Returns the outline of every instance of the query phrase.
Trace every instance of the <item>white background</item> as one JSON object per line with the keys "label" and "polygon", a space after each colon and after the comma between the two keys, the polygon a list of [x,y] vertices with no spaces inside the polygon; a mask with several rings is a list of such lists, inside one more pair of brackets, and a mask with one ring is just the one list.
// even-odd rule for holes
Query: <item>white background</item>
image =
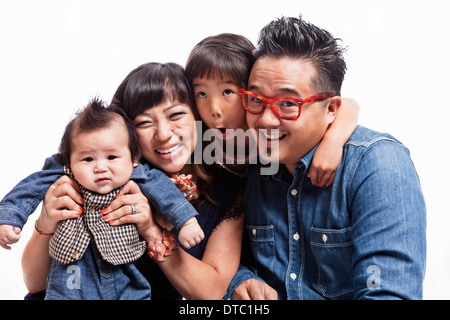
{"label": "white background", "polygon": [[[361,106],[359,123],[370,128],[391,133],[408,146],[420,177],[427,205],[428,256],[424,293],[424,299],[450,299],[450,241],[448,229],[450,219],[448,206],[450,177],[449,170],[449,133],[447,123],[450,116],[450,62],[448,7],[446,0],[417,1],[413,0],[361,1],[355,0],[225,1],[137,1],[80,1],[16,0],[0,2],[0,199],[25,176],[41,168],[46,157],[56,152],[64,127],[75,111],[84,106],[92,96],[98,95],[109,102],[118,85],[129,72],[140,64],[152,61],[163,62],[175,61],[183,66],[192,47],[205,37],[224,32],[240,33],[255,43],[260,29],[274,18],[303,14],[304,19],[328,30],[350,48],[346,55],[348,70],[341,95],[355,98]],[[26,293],[22,278],[20,259],[23,248],[30,235],[38,212],[31,216],[22,233],[22,238],[9,252],[0,248],[0,299],[22,299]]]}

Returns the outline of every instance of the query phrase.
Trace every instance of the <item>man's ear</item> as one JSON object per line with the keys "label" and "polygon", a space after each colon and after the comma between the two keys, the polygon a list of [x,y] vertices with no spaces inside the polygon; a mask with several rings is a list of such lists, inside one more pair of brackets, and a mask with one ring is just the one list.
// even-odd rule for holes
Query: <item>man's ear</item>
{"label": "man's ear", "polygon": [[336,117],[336,115],[342,103],[342,100],[340,96],[333,96],[327,107],[326,113],[327,113],[328,124],[329,124],[333,123]]}

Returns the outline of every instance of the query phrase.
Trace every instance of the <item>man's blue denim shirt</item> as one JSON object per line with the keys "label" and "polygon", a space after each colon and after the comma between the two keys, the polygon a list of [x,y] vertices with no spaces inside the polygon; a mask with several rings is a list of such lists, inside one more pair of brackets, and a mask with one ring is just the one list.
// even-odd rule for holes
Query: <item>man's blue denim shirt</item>
{"label": "man's blue denim shirt", "polygon": [[[29,216],[34,212],[41,201],[43,200],[48,188],[59,178],[64,174],[63,166],[57,161],[56,155],[46,159],[42,170],[31,174],[16,185],[3,199],[0,203],[0,224],[7,224],[17,226],[22,228]],[[142,191],[147,197],[156,210],[166,216],[171,223],[178,229],[188,220],[198,214],[196,210],[184,196],[171,180],[161,171],[150,167],[148,163],[140,163],[133,171],[130,179],[137,182]]]}
{"label": "man's blue denim shirt", "polygon": [[380,133],[358,126],[344,147],[343,157],[338,167],[332,186],[322,188],[314,187],[306,175],[316,148],[305,155],[295,169],[293,177],[282,165],[276,175],[260,175],[260,165],[253,165],[248,167],[245,197],[245,231],[250,243],[251,253],[244,253],[252,256],[254,260],[251,266],[242,263],[230,286],[227,299],[242,281],[251,278],[261,279],[277,290],[279,299],[421,299],[425,272],[426,248],[426,209],[419,179],[408,151],[402,144],[390,135]]}

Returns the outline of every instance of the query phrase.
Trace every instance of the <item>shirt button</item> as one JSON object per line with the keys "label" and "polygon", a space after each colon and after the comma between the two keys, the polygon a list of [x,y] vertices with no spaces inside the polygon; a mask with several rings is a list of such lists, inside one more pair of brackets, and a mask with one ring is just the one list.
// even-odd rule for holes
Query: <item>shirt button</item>
{"label": "shirt button", "polygon": [[296,232],[293,236],[294,240],[297,241],[300,239],[300,235],[297,233]]}
{"label": "shirt button", "polygon": [[296,196],[298,192],[297,189],[292,189],[291,191],[291,195],[294,196]]}
{"label": "shirt button", "polygon": [[71,255],[73,259],[78,259],[79,255],[79,253],[75,251],[75,253],[74,251]]}
{"label": "shirt button", "polygon": [[298,277],[297,276],[295,273],[291,273],[290,276],[291,279],[294,280]]}

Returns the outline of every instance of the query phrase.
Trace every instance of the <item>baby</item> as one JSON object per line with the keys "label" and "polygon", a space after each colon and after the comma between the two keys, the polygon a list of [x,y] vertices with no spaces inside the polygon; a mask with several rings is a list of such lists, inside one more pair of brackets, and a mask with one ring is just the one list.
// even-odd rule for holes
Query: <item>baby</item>
{"label": "baby", "polygon": [[[114,226],[104,221],[102,211],[115,198],[130,179],[136,181],[153,206],[169,220],[175,227],[180,228],[179,241],[189,247],[192,239],[197,244],[204,236],[195,216],[197,212],[172,181],[161,171],[150,168],[148,164],[138,162],[139,154],[136,135],[133,124],[119,107],[111,106],[106,108],[101,101],[95,99],[67,125],[60,147],[59,155],[47,159],[43,169],[21,181],[0,203],[0,243],[5,249],[18,240],[20,231],[28,217],[42,200],[49,186],[63,174],[67,174],[78,182],[84,201],[84,210],[80,211],[79,217],[60,221],[54,234],[46,234],[39,230],[36,223],[35,228],[42,236],[50,236],[49,251],[52,258],[52,266],[47,280],[46,299],[150,299],[151,288],[133,262],[143,254],[148,246],[140,239],[135,224],[129,224]],[[168,240],[163,243],[169,250],[178,247],[172,235],[166,233]],[[156,261],[160,261],[154,248],[149,248],[149,255]],[[68,278],[72,271],[79,279],[73,284]],[[138,213],[139,209],[136,205],[131,205],[132,213]],[[114,291],[106,285],[107,281],[113,281]],[[106,271],[108,278],[103,278]]]}
{"label": "baby", "polygon": [[[32,175],[20,182],[0,203],[0,245],[6,249],[10,249],[9,245],[17,242],[20,236],[20,231],[28,217],[42,200],[48,187],[64,173],[71,175],[82,187],[83,192],[89,190],[95,194],[108,194],[125,184],[132,176],[133,171],[146,173],[143,178],[136,181],[158,211],[167,216],[169,220],[175,227],[180,228],[179,240],[182,245],[189,248],[191,243],[197,244],[203,237],[203,233],[195,217],[197,213],[168,177],[158,170],[149,168],[148,164],[138,164],[139,153],[133,124],[120,109],[113,106],[105,108],[101,102],[94,99],[76,118],[69,123],[61,143],[60,152],[57,157],[47,159],[43,170]],[[161,190],[161,184],[154,189],[156,183],[164,183],[164,193],[155,194],[154,190]],[[137,206],[132,206],[131,210],[137,210]]]}

